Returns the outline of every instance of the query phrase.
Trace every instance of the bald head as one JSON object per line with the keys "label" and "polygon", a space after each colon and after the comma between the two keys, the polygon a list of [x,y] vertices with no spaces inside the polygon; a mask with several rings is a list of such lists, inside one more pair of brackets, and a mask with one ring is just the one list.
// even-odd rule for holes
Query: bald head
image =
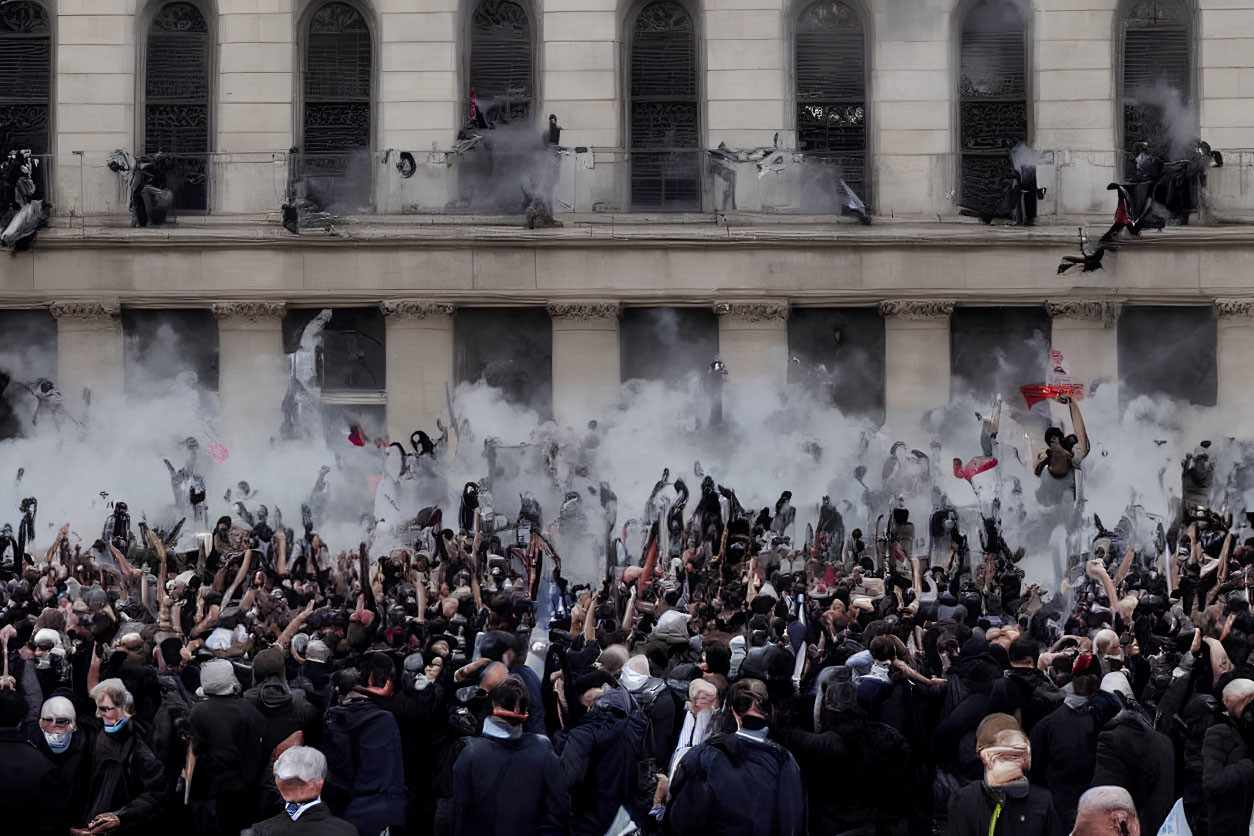
{"label": "bald head", "polygon": [[1225,707],[1232,716],[1237,717],[1241,716],[1245,708],[1254,697],[1254,681],[1243,678],[1233,679],[1222,691],[1222,701]]}
{"label": "bald head", "polygon": [[1099,786],[1088,790],[1079,799],[1073,836],[1136,836],[1140,836],[1140,827],[1133,799],[1125,788],[1114,786]]}
{"label": "bald head", "polygon": [[509,677],[509,670],[502,662],[492,662],[485,667],[480,677],[479,687],[485,691],[491,691],[497,686],[504,682]]}

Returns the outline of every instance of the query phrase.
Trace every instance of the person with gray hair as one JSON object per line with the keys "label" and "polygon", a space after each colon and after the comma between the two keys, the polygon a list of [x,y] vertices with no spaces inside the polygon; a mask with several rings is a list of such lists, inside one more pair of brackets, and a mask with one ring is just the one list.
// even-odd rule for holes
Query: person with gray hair
{"label": "person with gray hair", "polygon": [[1140,836],[1140,824],[1134,800],[1126,789],[1116,786],[1096,786],[1084,792],[1079,799],[1072,836]]}
{"label": "person with gray hair", "polygon": [[281,836],[285,834],[300,834],[304,836],[357,836],[357,828],[349,822],[333,816],[320,797],[327,773],[327,761],[322,752],[315,748],[297,745],[286,749],[277,759],[274,765],[275,783],[286,807],[279,814],[253,825],[252,836]]}
{"label": "person with gray hair", "polygon": [[1254,731],[1254,711],[1249,706],[1254,697],[1254,680],[1237,678],[1230,681],[1221,692],[1225,715],[1207,729],[1202,743],[1203,785],[1208,823],[1208,833],[1213,836],[1247,832],[1254,806]]}
{"label": "person with gray hair", "polygon": [[131,720],[134,712],[134,699],[120,679],[112,678],[100,682],[89,691],[97,707],[96,714],[103,725],[94,742],[86,809],[81,821],[92,834],[146,827],[159,811],[165,792],[165,774],[163,765],[144,741]]}

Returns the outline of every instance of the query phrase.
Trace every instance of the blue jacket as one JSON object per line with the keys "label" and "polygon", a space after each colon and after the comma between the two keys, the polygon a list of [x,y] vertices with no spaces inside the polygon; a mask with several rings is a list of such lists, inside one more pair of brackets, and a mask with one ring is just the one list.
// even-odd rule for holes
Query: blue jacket
{"label": "blue jacket", "polygon": [[610,826],[620,806],[630,807],[639,779],[637,766],[648,722],[640,708],[625,690],[617,689],[598,696],[593,707],[565,738],[561,756],[572,807],[572,836],[602,836]]}
{"label": "blue jacket", "polygon": [[405,825],[406,794],[402,742],[396,721],[392,714],[369,700],[359,699],[333,708],[328,712],[323,740],[323,750],[327,758],[328,774],[322,797],[334,814],[354,824],[361,834],[378,834],[386,828]]}
{"label": "blue jacket", "polygon": [[480,737],[471,739],[455,762],[453,770],[453,802],[458,836],[564,836],[568,833],[569,803],[561,765],[548,739],[540,735],[525,733],[513,738]]}

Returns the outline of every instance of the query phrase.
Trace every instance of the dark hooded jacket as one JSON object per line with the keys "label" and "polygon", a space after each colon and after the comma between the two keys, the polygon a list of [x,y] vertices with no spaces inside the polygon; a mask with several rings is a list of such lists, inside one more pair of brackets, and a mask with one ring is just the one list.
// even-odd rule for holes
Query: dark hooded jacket
{"label": "dark hooded jacket", "polygon": [[282,676],[266,678],[245,692],[244,699],[255,706],[265,720],[261,740],[261,752],[264,759],[264,767],[261,778],[261,814],[278,813],[284,806],[273,780],[274,752],[281,743],[297,731],[303,732],[303,745],[316,746],[321,742],[321,716],[302,690],[293,690]]}
{"label": "dark hooded jacket", "polygon": [[[64,801],[68,788],[55,765],[43,757],[18,728],[0,729],[0,810],[4,810],[4,832],[58,835],[66,832]],[[76,827],[79,822],[69,822]]]}
{"label": "dark hooded jacket", "polygon": [[805,798],[800,770],[791,753],[773,741],[753,739],[739,733],[716,737],[693,748],[680,761],[670,787],[670,800],[663,822],[664,832],[673,836],[799,836],[805,832]]}
{"label": "dark hooded jacket", "polygon": [[608,829],[620,806],[630,805],[638,783],[637,765],[648,723],[638,705],[626,690],[620,688],[609,691],[596,698],[593,707],[564,738],[559,737],[562,764],[570,796],[572,816],[571,836],[600,836]]}
{"label": "dark hooded jacket", "polygon": [[137,733],[138,726],[129,721],[113,735],[101,730],[95,740],[87,807],[82,822],[83,826],[96,816],[108,812],[116,813],[123,824],[116,833],[143,833],[153,826],[164,798],[165,782],[163,766]]}
{"label": "dark hooded jacket", "polygon": [[1059,690],[1045,675],[1035,668],[1011,668],[1002,677],[993,683],[990,695],[989,712],[1019,715],[1024,732],[1030,734],[1038,722],[1063,704],[1063,696]]}
{"label": "dark hooded jacket", "polygon": [[518,733],[508,738],[483,736],[471,739],[454,764],[453,804],[458,836],[563,836],[568,833],[569,803],[562,767],[548,739],[536,734]]}
{"label": "dark hooded jacket", "polygon": [[1087,704],[1082,708],[1076,709],[1064,705],[1038,722],[1030,735],[1032,759],[1031,780],[1052,793],[1054,811],[1065,827],[1074,821],[1079,798],[1092,784],[1100,728],[1097,718]]}
{"label": "dark hooded jacket", "polygon": [[1203,782],[1206,804],[1209,836],[1247,836],[1254,802],[1254,753],[1231,719],[1226,716],[1206,730],[1203,745]]}
{"label": "dark hooded jacket", "polygon": [[1176,799],[1174,784],[1174,750],[1168,737],[1154,730],[1138,711],[1126,708],[1106,724],[1099,736],[1092,786],[1121,786],[1130,793],[1135,803],[1144,833],[1157,833]]}
{"label": "dark hooded jacket", "polygon": [[[989,788],[982,779],[966,785],[953,796],[950,802],[946,831],[946,836],[1061,836],[1068,830],[1055,814],[1050,791],[1030,785],[1026,795],[1018,799],[1006,792]],[[995,813],[998,817],[994,826],[993,819]]]}
{"label": "dark hooded jacket", "polygon": [[323,750],[327,759],[328,773],[322,796],[334,814],[351,822],[364,834],[380,833],[386,828],[405,824],[406,800],[405,779],[401,738],[396,721],[391,713],[367,699],[354,699],[330,710],[327,715],[323,738]]}

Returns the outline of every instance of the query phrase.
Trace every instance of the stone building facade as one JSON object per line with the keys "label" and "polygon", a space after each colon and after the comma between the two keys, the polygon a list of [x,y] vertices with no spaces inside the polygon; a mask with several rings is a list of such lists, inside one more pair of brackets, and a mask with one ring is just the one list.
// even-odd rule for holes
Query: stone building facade
{"label": "stone building facade", "polygon": [[[802,339],[799,312],[828,311],[873,332],[881,413],[903,421],[948,400],[967,321],[997,330],[1002,310],[1025,312],[1006,338],[1021,341],[1038,331],[1067,356],[1077,381],[1117,380],[1122,359],[1154,342],[1153,308],[1206,316],[1178,319],[1178,337],[1202,354],[1198,403],[1236,411],[1254,398],[1254,378],[1242,372],[1254,340],[1254,0],[183,0],[11,0],[0,7],[0,68],[21,81],[0,97],[0,137],[40,155],[43,193],[57,208],[33,251],[0,260],[0,353],[7,324],[36,310],[56,346],[56,379],[72,402],[87,384],[106,392],[125,385],[127,310],[179,310],[214,319],[223,422],[277,423],[296,323],[324,306],[345,312],[345,330],[369,331],[374,380],[326,388],[327,402],[374,407],[394,437],[431,424],[445,409],[445,387],[484,368],[457,327],[479,308],[513,312],[539,330],[545,411],[564,422],[585,421],[612,399],[629,361],[626,310],[696,310],[737,383],[784,377]],[[1137,108],[1166,88],[1167,130],[1201,136],[1226,157],[1208,176],[1203,208],[1190,225],[1149,234],[1108,257],[1102,272],[1056,276],[1059,256],[1077,251],[1076,226],[1105,229],[1115,204],[1105,185],[1122,177],[1146,125]],[[1040,215],[1035,227],[987,226],[959,212],[1005,164],[1008,137],[1039,150]],[[175,224],[131,229],[122,180],[106,164],[113,150],[172,152],[183,187]],[[295,175],[329,160],[350,192],[329,229],[287,234],[278,221]],[[483,148],[458,147],[472,97],[519,135],[522,151],[485,161]],[[516,192],[538,158],[554,161],[549,193],[562,228],[525,230]],[[869,228],[835,214],[831,170],[852,182],[875,216]],[[551,113],[562,128],[556,149],[540,140]]]}

